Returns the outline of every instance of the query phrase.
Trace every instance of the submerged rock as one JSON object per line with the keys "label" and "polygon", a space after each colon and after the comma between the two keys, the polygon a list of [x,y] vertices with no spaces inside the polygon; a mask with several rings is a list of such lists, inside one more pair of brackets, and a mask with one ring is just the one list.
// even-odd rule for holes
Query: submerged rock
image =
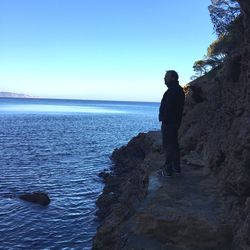
{"label": "submerged rock", "polygon": [[46,206],[50,203],[50,199],[48,195],[49,194],[47,194],[43,192],[35,192],[31,193],[26,193],[19,196],[20,199],[31,202],[36,203],[41,205]]}

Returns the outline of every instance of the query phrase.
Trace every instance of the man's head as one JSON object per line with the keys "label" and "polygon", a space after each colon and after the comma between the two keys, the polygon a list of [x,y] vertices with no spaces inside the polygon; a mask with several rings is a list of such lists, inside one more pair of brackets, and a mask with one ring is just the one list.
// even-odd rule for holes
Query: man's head
{"label": "man's head", "polygon": [[177,72],[173,70],[170,70],[166,71],[166,73],[164,79],[166,85],[169,83],[173,82],[177,82],[179,77]]}

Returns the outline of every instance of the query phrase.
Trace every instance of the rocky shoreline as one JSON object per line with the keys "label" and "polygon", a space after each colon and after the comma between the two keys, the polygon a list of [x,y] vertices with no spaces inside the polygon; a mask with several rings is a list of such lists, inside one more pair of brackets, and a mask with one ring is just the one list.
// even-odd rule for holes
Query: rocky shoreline
{"label": "rocky shoreline", "polygon": [[101,224],[95,237],[93,247],[95,249],[121,249],[126,243],[126,235],[121,235],[122,231],[118,231],[118,227],[135,213],[137,207],[146,195],[148,183],[148,176],[144,160],[146,156],[152,149],[152,139],[144,134],[140,134],[131,140],[128,145],[115,150],[112,154],[111,158],[114,164],[110,172],[103,171],[100,175],[104,179],[105,186],[102,193],[96,202],[99,209],[97,214],[101,221]]}
{"label": "rocky shoreline", "polygon": [[93,249],[219,249],[230,249],[232,242],[232,233],[231,226],[228,220],[226,210],[221,202],[221,198],[216,185],[217,181],[207,168],[187,164],[183,165],[183,172],[182,176],[175,176],[171,178],[162,177],[159,172],[164,162],[164,154],[161,153],[161,138],[159,132],[150,132],[148,133],[142,133],[132,139],[127,145],[115,150],[111,157],[114,163],[111,172],[102,172],[101,176],[103,177],[105,183],[105,187],[97,202],[99,209],[98,215],[101,220],[101,224],[93,241]]}

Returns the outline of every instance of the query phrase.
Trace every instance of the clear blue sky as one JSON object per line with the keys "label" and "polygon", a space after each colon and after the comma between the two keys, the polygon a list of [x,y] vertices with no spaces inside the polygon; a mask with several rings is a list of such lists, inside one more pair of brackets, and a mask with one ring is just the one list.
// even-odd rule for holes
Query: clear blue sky
{"label": "clear blue sky", "polygon": [[207,7],[211,0],[181,0],[177,1],[157,0],[19,0],[0,0],[0,91],[7,91],[23,93],[43,97],[114,100],[160,101],[163,93],[166,89],[163,83],[164,74],[166,69],[176,69],[180,76],[180,83],[183,85],[188,82],[193,72],[192,67],[194,61],[203,57],[208,46],[215,38]]}

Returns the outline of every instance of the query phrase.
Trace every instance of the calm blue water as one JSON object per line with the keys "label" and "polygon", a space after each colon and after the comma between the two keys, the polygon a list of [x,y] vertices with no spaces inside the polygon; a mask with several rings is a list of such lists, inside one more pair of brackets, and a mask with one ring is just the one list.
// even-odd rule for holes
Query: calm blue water
{"label": "calm blue water", "polygon": [[[92,239],[98,225],[95,215],[95,201],[102,190],[103,185],[97,175],[102,170],[111,166],[109,157],[113,149],[126,143],[134,136],[141,132],[159,129],[159,124],[157,120],[159,103],[114,102],[67,100],[25,99],[16,99],[0,98],[0,245],[0,249],[91,249]],[[44,208],[38,205],[19,200],[16,196],[25,191],[31,192],[36,191],[43,191],[48,193],[51,199],[50,205]]]}

